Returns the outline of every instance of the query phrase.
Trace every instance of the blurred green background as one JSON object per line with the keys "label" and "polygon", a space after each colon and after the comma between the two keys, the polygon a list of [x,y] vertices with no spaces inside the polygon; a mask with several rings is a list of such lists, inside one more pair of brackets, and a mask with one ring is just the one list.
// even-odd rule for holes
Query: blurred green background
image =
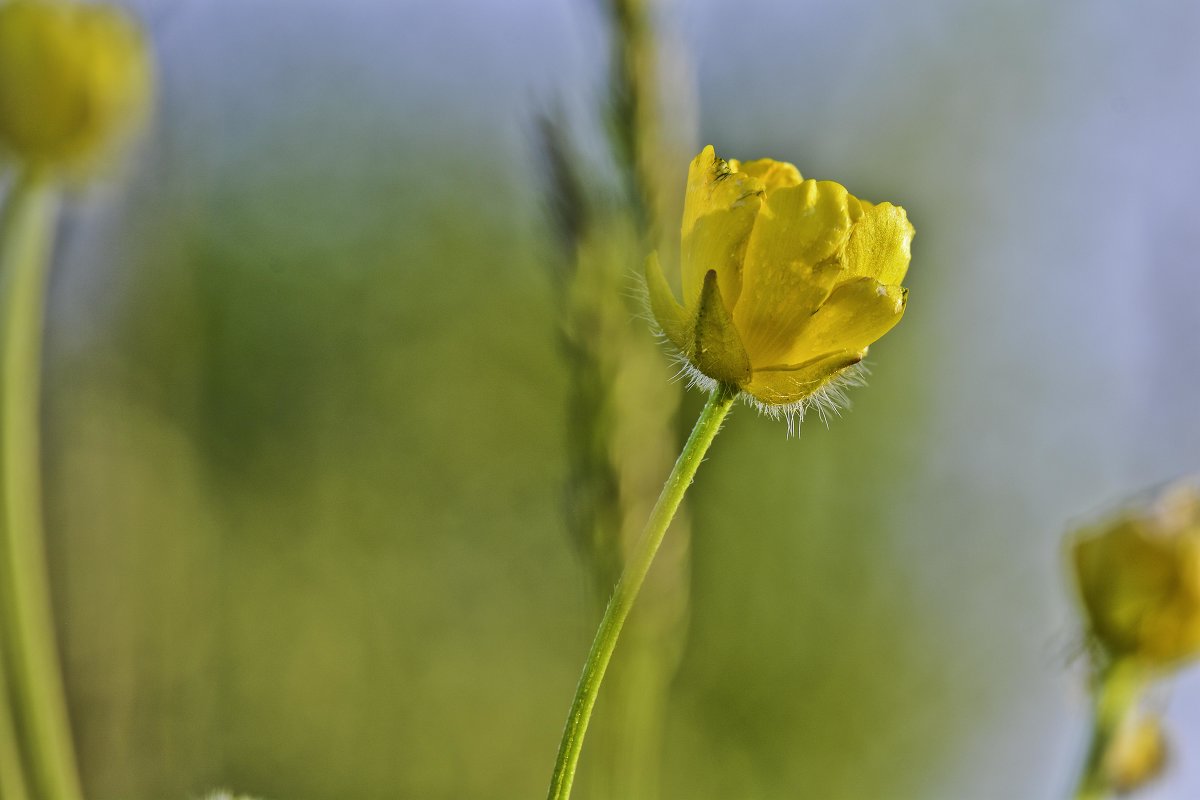
{"label": "blurred green background", "polygon": [[[568,702],[596,621],[584,567],[563,530],[567,374],[557,344],[534,120],[556,105],[587,130],[606,65],[606,31],[588,0],[146,1],[134,7],[148,21],[161,67],[157,119],[123,175],[74,197],[61,231],[48,336],[47,485],[53,579],[69,693],[89,798],[184,799],[221,785],[279,800],[527,798],[543,794]],[[1195,187],[1200,179],[1200,6],[1163,0],[813,2],[698,0],[659,7],[668,121],[682,171],[704,142],[728,157],[784,159],[869,199],[903,203],[917,227],[907,319],[872,351],[870,388],[853,391],[854,411],[788,441],[783,425],[738,409],[693,488],[691,634],[670,699],[661,781],[664,800],[874,800],[1063,797],[1085,736],[1087,697],[1059,541],[1071,520],[1200,464],[1200,292]],[[1185,798],[1200,790],[1200,681],[1181,679],[1171,701],[1175,764],[1151,798]]]}

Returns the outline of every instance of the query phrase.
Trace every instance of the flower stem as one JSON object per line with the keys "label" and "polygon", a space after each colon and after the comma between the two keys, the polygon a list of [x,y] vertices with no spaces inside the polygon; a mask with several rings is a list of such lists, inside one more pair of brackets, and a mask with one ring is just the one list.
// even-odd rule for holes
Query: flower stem
{"label": "flower stem", "polygon": [[1137,665],[1124,661],[1117,661],[1106,667],[1097,675],[1093,692],[1093,713],[1092,730],[1087,753],[1074,794],[1074,800],[1104,800],[1112,795],[1107,762],[1112,745],[1122,725],[1137,702],[1144,684],[1144,677]]}
{"label": "flower stem", "polygon": [[19,738],[24,743],[31,790],[41,800],[77,800],[81,797],[54,633],[42,524],[40,436],[40,380],[46,285],[57,198],[52,185],[33,170],[20,173],[11,187],[0,221],[0,631]]}
{"label": "flower stem", "polygon": [[587,728],[599,690],[622,628],[637,596],[660,544],[701,462],[737,396],[736,389],[718,386],[711,394],[671,472],[654,507],[644,532],[629,556],[623,573],[609,602],[590,650],[570,709],[555,765],[547,800],[568,800]]}

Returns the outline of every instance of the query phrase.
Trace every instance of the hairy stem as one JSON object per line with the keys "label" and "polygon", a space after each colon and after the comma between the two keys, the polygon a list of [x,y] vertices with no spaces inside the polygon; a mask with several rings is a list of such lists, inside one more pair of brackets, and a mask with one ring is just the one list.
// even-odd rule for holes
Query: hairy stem
{"label": "hairy stem", "polygon": [[38,800],[81,800],[53,625],[42,524],[40,436],[40,377],[47,274],[56,209],[56,191],[43,177],[30,170],[17,176],[0,219],[0,628],[20,743],[24,745],[30,785]]}
{"label": "hairy stem", "polygon": [[628,557],[625,568],[606,609],[589,653],[570,709],[555,765],[548,796],[549,800],[566,800],[569,796],[587,728],[603,679],[621,631],[664,536],[702,460],[736,397],[737,391],[718,386],[711,394],[665,484],[640,540]]}

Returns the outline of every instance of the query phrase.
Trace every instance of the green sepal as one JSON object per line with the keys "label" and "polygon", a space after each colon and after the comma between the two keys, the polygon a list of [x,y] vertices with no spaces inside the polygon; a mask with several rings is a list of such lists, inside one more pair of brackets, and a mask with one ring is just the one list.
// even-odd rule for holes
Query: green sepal
{"label": "green sepal", "polygon": [[689,354],[696,367],[704,374],[719,381],[740,386],[750,379],[752,372],[751,362],[721,295],[716,270],[709,270],[704,277],[694,333],[694,351]]}

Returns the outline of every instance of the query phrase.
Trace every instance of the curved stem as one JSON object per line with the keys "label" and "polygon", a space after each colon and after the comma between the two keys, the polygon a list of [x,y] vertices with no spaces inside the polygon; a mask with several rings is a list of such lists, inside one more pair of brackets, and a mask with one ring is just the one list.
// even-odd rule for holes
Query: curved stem
{"label": "curved stem", "polygon": [[1140,669],[1132,663],[1117,661],[1107,667],[1097,676],[1093,690],[1093,713],[1092,730],[1087,753],[1074,794],[1074,800],[1103,800],[1111,796],[1113,789],[1110,783],[1106,762],[1114,740],[1122,725],[1135,705],[1144,685],[1144,679]]}
{"label": "curved stem", "polygon": [[56,209],[56,193],[46,179],[31,171],[20,174],[11,188],[0,224],[0,621],[18,727],[30,772],[29,782],[37,796],[46,800],[80,800],[80,792],[54,634],[42,524],[40,436],[40,377],[47,274]]}
{"label": "curved stem", "polygon": [[566,800],[569,796],[587,728],[599,690],[622,628],[636,598],[660,544],[699,466],[737,395],[736,390],[721,386],[712,392],[665,484],[643,533],[627,560],[625,569],[608,604],[589,653],[570,709],[557,758],[548,795],[549,800]]}

